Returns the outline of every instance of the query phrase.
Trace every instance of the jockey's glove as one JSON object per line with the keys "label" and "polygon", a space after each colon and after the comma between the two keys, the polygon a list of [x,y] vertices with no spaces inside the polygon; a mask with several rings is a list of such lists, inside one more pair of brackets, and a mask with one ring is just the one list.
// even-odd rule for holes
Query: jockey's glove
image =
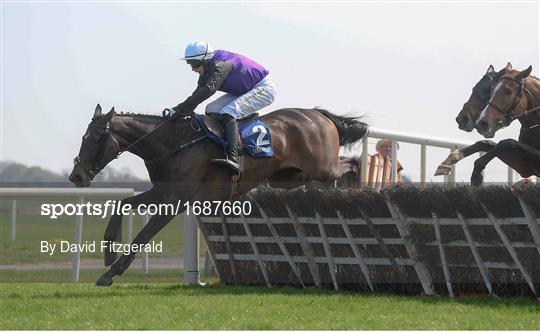
{"label": "jockey's glove", "polygon": [[176,108],[165,108],[162,113],[163,115],[163,117],[168,118],[175,119],[181,117],[185,117],[190,115],[194,113],[192,112],[186,112],[182,110],[178,111],[174,109]]}
{"label": "jockey's glove", "polygon": [[195,112],[187,110],[181,106],[183,105],[181,103],[180,105],[173,107],[169,110],[171,110],[171,118],[186,117],[191,115]]}

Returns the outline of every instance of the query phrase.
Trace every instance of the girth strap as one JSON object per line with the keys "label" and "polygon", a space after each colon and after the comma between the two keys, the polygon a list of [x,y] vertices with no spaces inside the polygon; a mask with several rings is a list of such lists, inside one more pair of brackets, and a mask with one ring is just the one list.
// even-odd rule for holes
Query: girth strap
{"label": "girth strap", "polygon": [[238,158],[239,162],[239,169],[238,174],[233,175],[231,178],[231,188],[229,196],[229,200],[233,199],[239,194],[240,190],[240,182],[242,177],[244,165],[244,155],[240,154]]}

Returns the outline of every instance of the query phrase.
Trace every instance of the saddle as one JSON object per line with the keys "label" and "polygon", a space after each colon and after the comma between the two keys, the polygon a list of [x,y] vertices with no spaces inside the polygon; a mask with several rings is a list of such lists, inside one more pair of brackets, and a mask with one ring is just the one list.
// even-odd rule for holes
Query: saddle
{"label": "saddle", "polygon": [[[213,134],[222,139],[224,139],[224,135],[225,131],[222,123],[219,119],[219,115],[215,116],[211,114],[209,115],[207,114],[204,118],[204,123],[208,130]],[[258,113],[253,113],[244,117],[236,119],[237,123],[241,124],[240,123],[258,119],[259,115]]]}

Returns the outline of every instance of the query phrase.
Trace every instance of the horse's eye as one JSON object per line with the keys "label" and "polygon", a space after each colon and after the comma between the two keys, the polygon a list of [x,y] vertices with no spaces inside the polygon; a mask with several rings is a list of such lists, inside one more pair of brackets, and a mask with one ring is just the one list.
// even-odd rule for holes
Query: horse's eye
{"label": "horse's eye", "polygon": [[506,95],[511,95],[512,93],[513,92],[509,89],[506,89],[505,92]]}

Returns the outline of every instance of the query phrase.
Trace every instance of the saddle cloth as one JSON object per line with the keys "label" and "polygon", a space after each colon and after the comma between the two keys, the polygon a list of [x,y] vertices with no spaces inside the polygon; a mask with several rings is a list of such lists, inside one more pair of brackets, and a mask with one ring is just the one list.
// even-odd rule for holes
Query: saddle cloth
{"label": "saddle cloth", "polygon": [[[238,120],[239,133],[241,138],[242,146],[242,151],[246,154],[254,158],[272,157],[273,153],[271,139],[271,134],[268,126],[255,115]],[[201,114],[195,114],[195,118],[198,124],[203,130],[210,140],[226,149],[227,143],[224,137],[224,131],[223,126],[220,121],[210,116],[206,116]]]}

